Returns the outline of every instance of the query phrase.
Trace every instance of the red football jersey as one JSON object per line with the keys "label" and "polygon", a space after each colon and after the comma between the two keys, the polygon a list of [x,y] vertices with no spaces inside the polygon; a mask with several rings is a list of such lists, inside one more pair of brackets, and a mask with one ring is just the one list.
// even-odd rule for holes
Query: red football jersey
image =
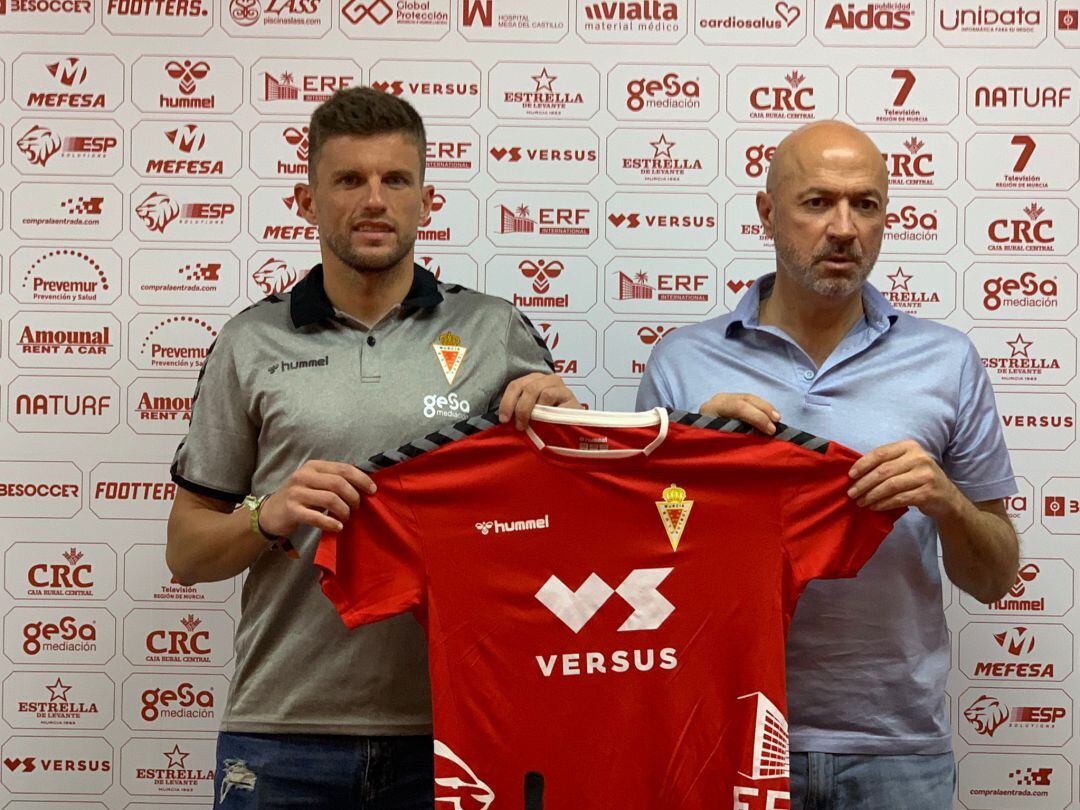
{"label": "red football jersey", "polygon": [[324,591],[351,627],[412,611],[428,633],[436,744],[436,807],[451,810],[676,810],[787,810],[788,770],[784,643],[797,600],[810,579],[852,577],[873,553],[903,510],[881,513],[858,507],[846,494],[854,451],[786,427],[769,439],[738,422],[664,410],[625,414],[538,408],[526,433],[482,416],[370,460],[378,489],[340,534],[324,534],[316,558]]}

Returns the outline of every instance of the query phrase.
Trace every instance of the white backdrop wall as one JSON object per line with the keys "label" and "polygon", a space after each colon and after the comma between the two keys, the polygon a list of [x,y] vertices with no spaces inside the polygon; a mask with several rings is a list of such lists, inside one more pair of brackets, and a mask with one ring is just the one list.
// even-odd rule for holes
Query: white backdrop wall
{"label": "white backdrop wall", "polygon": [[539,324],[562,370],[589,406],[628,410],[652,345],[678,326],[728,310],[772,259],[752,206],[779,137],[804,121],[837,116],[872,130],[890,169],[893,199],[882,257],[872,278],[897,307],[969,332],[992,377],[1022,493],[1008,504],[1023,541],[1023,570],[1009,598],[987,608],[952,589],[945,598],[954,644],[949,696],[959,767],[958,807],[1016,809],[1078,807],[1080,740],[1075,738],[1076,571],[1080,564],[1080,473],[1076,443],[1079,56],[1078,0],[673,0],[0,0],[0,552],[3,556],[2,752],[0,806],[15,809],[209,805],[214,734],[228,685],[240,582],[184,588],[171,582],[161,554],[170,499],[168,461],[185,428],[196,371],[222,322],[251,301],[292,284],[316,258],[316,234],[295,216],[291,186],[306,170],[306,115],[334,88],[368,82],[412,100],[429,122],[429,178],[437,188],[436,207],[418,242],[418,260],[446,278],[514,300]]}

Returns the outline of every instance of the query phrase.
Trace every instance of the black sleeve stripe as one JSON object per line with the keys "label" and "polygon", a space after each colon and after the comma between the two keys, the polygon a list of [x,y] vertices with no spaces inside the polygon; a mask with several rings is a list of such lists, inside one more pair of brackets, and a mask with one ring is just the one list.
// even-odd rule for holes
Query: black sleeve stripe
{"label": "black sleeve stripe", "polygon": [[176,470],[176,464],[174,463],[171,470],[171,477],[174,483],[187,490],[197,494],[236,504],[241,503],[248,493],[239,494],[216,489],[202,485],[189,481],[181,476]]}
{"label": "black sleeve stripe", "polygon": [[497,411],[493,410],[429,434],[421,439],[417,439],[393,450],[387,450],[372,457],[357,466],[365,472],[374,472],[425,454],[458,440],[474,435],[499,424]]}
{"label": "black sleeve stripe", "polygon": [[555,370],[554,361],[547,343],[534,326],[528,317],[519,310],[515,310],[523,322],[535,342],[543,351],[544,363],[553,371]]}
{"label": "black sleeve stripe", "polygon": [[690,426],[740,434],[755,434],[776,440],[785,441],[815,452],[823,454],[827,452],[830,442],[813,434],[805,432],[782,423],[776,423],[777,431],[773,436],[765,436],[750,425],[739,420],[725,417],[709,417],[696,413],[672,409],[668,409],[671,421]]}

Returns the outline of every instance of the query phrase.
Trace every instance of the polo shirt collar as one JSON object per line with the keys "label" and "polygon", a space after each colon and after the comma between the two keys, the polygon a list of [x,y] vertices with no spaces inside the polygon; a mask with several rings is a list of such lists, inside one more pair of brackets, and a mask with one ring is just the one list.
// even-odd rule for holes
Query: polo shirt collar
{"label": "polo shirt collar", "polygon": [[[764,294],[770,292],[775,280],[775,273],[770,273],[758,278],[739,301],[725,330],[725,337],[732,337],[738,329],[761,329],[759,318],[760,303]],[[881,333],[889,329],[899,316],[899,312],[871,283],[867,282],[863,285],[862,296],[866,323],[876,331]]]}
{"label": "polo shirt collar", "polygon": [[[290,302],[290,314],[294,327],[299,328],[321,322],[335,317],[336,311],[325,292],[323,266],[317,263],[311,270],[308,275],[292,288]],[[400,305],[401,309],[430,309],[443,301],[443,297],[438,288],[438,282],[431,272],[414,263],[412,285]]]}

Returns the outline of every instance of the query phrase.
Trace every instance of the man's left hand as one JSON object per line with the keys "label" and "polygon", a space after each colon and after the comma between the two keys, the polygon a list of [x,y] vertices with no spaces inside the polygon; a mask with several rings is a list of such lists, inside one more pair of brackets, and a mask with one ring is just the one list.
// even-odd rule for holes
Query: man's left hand
{"label": "man's left hand", "polygon": [[850,469],[849,474],[854,483],[847,493],[861,505],[877,511],[903,507],[915,507],[937,521],[960,511],[963,495],[919,444],[911,439],[879,446],[861,457]]}
{"label": "man's left hand", "polygon": [[525,430],[535,405],[539,404],[558,407],[581,408],[580,403],[558,375],[534,372],[519,378],[509,383],[502,397],[499,408],[499,421],[504,424],[513,417],[517,430]]}

